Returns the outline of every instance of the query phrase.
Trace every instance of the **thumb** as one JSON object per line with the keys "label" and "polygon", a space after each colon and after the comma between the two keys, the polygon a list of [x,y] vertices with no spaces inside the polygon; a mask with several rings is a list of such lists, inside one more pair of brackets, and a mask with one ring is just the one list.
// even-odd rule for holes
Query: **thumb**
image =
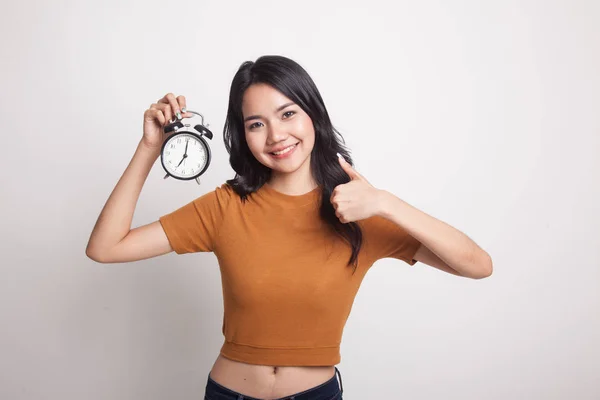
{"label": "thumb", "polygon": [[341,166],[346,173],[348,174],[351,179],[351,180],[362,179],[362,176],[346,161],[340,153],[337,153],[338,158]]}

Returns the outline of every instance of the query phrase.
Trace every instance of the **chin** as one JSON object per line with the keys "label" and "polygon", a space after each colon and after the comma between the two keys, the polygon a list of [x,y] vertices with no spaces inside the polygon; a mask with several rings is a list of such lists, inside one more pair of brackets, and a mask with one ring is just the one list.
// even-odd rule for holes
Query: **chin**
{"label": "chin", "polygon": [[285,165],[279,165],[276,163],[270,163],[266,165],[266,166],[274,172],[283,173],[292,173],[298,170],[299,170],[306,160],[305,158],[305,160],[298,162],[292,163]]}

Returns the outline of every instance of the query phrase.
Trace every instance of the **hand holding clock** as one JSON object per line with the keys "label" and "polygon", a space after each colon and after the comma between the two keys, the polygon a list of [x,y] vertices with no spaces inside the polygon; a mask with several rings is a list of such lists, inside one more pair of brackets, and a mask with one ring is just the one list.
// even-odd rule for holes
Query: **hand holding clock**
{"label": "hand holding clock", "polygon": [[163,128],[168,124],[171,119],[175,116],[179,119],[193,117],[191,113],[186,112],[186,98],[182,95],[175,97],[173,93],[168,93],[156,103],[153,103],[144,113],[143,135],[142,142],[147,146],[159,150],[165,139],[163,132]]}
{"label": "hand holding clock", "polygon": [[[179,180],[195,180],[200,185],[199,178],[207,169],[211,159],[210,148],[206,139],[212,139],[213,135],[204,122],[204,117],[196,111],[187,110],[186,98],[181,95],[176,97],[173,93],[168,93],[156,103],[151,104],[144,114],[143,135],[141,142],[143,146],[159,156],[162,166],[166,173],[165,178],[172,177]],[[190,122],[197,114],[201,119],[201,123]],[[179,158],[183,150],[183,158]]]}

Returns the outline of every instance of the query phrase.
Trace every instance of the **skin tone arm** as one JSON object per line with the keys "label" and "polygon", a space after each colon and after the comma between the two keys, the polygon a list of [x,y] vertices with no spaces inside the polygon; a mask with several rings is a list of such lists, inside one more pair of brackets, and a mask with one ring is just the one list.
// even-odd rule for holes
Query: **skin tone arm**
{"label": "skin tone arm", "polygon": [[446,223],[435,218],[414,207],[390,193],[383,190],[381,198],[381,203],[379,215],[401,226],[412,236],[421,242],[421,246],[415,255],[414,259],[441,269],[448,267],[458,275],[474,279],[479,279],[491,276],[493,267],[491,257],[472,240],[467,235]]}
{"label": "skin tone arm", "polygon": [[493,269],[491,256],[466,235],[455,228],[417,209],[387,191],[376,189],[348,163],[341,156],[339,162],[351,179],[349,183],[339,185],[334,189],[330,200],[336,210],[336,214],[342,223],[350,222],[368,218],[374,215],[378,215],[387,219],[402,227],[412,236],[422,244],[413,259],[452,274],[473,279],[481,279],[491,275]]}
{"label": "skin tone arm", "polygon": [[172,250],[164,232],[158,221],[131,230],[131,224],[134,212],[141,190],[150,170],[158,156],[160,149],[152,148],[140,141],[132,159],[107,201],[98,218],[89,240],[86,251],[87,256],[97,262],[105,263],[126,262],[144,259],[167,253]]}
{"label": "skin tone arm", "polygon": [[155,103],[144,113],[144,133],[130,162],[111,194],[103,208],[92,231],[86,250],[86,254],[90,259],[102,263],[120,263],[145,259],[168,253],[173,251],[159,221],[131,229],[131,225],[136,205],[143,186],[154,163],[159,156],[161,147],[164,139],[162,129],[174,115],[181,117],[181,110],[184,111],[183,118],[193,115],[185,112],[185,96],[176,97],[170,93]]}

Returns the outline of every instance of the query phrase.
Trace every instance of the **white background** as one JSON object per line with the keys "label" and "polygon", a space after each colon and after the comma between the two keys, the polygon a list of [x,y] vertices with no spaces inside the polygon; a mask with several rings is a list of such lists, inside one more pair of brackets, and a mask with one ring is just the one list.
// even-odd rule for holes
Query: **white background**
{"label": "white background", "polygon": [[335,126],[343,133],[360,173],[377,186],[463,231],[493,256],[494,274],[483,281],[461,278],[418,263],[414,268],[396,259],[379,260],[364,281],[343,334],[341,369],[345,399],[544,399],[600,399],[600,158],[600,3],[592,0],[518,1],[256,1],[43,1],[3,2],[0,16],[2,116],[0,334],[0,399],[109,399],[116,400],[201,399],[210,369],[221,347],[222,298],[218,265],[213,254],[169,255],[136,263],[103,265],[86,258],[85,247],[97,216],[131,158],[142,133],[143,111],[168,92],[187,96],[189,108],[203,113],[213,129],[213,161],[201,185],[164,179],[159,160],[149,175],[134,216],[134,226],[149,223],[234,177],[221,137],[231,79],[241,63],[269,53],[287,56],[301,63],[317,84]]}

